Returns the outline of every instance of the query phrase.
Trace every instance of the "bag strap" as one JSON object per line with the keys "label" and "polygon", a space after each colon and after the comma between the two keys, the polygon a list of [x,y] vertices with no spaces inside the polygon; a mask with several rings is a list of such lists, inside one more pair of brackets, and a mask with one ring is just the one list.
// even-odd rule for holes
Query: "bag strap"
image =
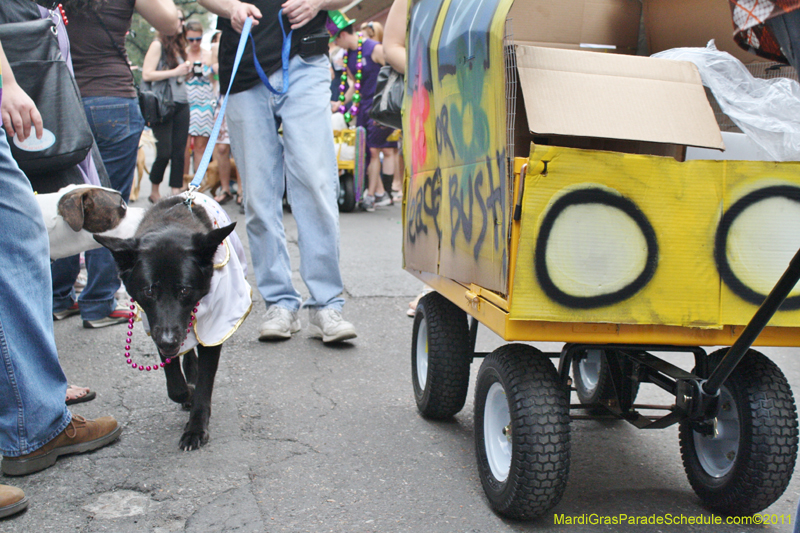
{"label": "bag strap", "polygon": [[[123,50],[121,46],[114,40],[113,36],[108,28],[102,19],[99,15],[95,10],[90,8],[90,10],[97,20],[100,25],[103,29],[117,52],[120,56],[124,63],[128,66],[129,62],[127,55]],[[136,82],[135,78],[131,70],[131,75],[132,83],[138,94],[139,86]]]}

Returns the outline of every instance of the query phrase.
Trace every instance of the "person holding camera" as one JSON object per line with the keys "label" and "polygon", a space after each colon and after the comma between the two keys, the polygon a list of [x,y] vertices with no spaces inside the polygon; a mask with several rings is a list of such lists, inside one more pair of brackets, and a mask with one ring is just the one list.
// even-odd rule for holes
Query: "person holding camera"
{"label": "person holding camera", "polygon": [[[211,67],[211,51],[200,48],[203,32],[203,25],[197,20],[188,20],[185,26],[187,46],[186,51],[187,59],[192,65],[192,72],[186,79],[186,87],[190,109],[189,130],[189,135],[185,161],[185,172],[192,173],[196,171],[206,147],[214,125],[214,112],[216,101],[213,85],[213,71]],[[193,161],[193,165],[188,164],[191,157]],[[219,203],[225,203],[229,198]]]}
{"label": "person holding camera", "polygon": [[151,203],[155,203],[161,198],[159,187],[163,179],[167,165],[170,165],[169,183],[172,195],[179,194],[184,188],[184,155],[188,137],[190,112],[185,81],[192,73],[192,64],[187,60],[184,24],[184,18],[181,13],[176,34],[166,35],[158,31],[145,56],[142,68],[142,80],[150,82],[169,80],[175,106],[171,117],[160,124],[154,124],[152,128],[156,142],[156,156],[150,171],[151,192],[148,198]]}
{"label": "person holding camera", "polygon": [[[259,340],[287,339],[302,328],[297,314],[302,302],[300,294],[293,286],[291,268],[283,222],[282,198],[285,190],[298,228],[298,242],[301,260],[300,272],[311,296],[302,306],[309,308],[310,331],[326,343],[342,341],[356,337],[355,327],[342,318],[343,286],[339,265],[338,178],[330,109],[330,71],[327,57],[329,36],[325,30],[326,10],[346,6],[351,0],[253,0],[252,4],[233,0],[198,0],[199,4],[219,16],[218,27],[222,32],[219,51],[220,92],[224,93],[232,85],[226,115],[232,151],[244,185],[247,231],[258,288],[268,308],[264,322],[260,327]],[[255,68],[252,45],[248,43],[235,79],[231,80],[240,34],[248,17],[254,18],[252,33],[257,58],[269,82],[269,87],[261,79]],[[281,53],[286,38],[290,47],[285,65]]]}

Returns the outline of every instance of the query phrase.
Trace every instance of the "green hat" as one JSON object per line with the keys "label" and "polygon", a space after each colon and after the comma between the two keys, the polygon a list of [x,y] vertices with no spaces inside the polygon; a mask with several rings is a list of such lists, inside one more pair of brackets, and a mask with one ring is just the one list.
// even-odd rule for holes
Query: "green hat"
{"label": "green hat", "polygon": [[340,10],[328,11],[328,17],[326,21],[326,28],[330,35],[330,42],[333,42],[336,38],[341,30],[351,25],[355,22],[355,19],[349,20]]}

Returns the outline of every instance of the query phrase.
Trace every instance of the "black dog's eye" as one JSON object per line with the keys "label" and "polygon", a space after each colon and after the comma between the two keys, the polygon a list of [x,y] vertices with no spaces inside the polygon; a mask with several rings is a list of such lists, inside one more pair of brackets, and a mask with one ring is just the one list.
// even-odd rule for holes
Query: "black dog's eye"
{"label": "black dog's eye", "polygon": [[191,288],[189,287],[181,287],[180,291],[180,295],[183,297],[188,296],[191,292]]}
{"label": "black dog's eye", "polygon": [[145,297],[148,298],[153,298],[154,295],[154,291],[152,287],[145,287],[142,292]]}

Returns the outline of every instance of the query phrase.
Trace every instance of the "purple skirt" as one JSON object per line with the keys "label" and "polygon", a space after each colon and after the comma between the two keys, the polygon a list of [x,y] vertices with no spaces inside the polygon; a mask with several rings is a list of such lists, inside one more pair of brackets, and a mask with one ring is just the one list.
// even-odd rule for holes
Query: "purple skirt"
{"label": "purple skirt", "polygon": [[392,128],[384,126],[376,122],[372,118],[368,118],[366,125],[366,146],[369,148],[397,148],[398,144],[396,141],[387,141],[387,139],[395,130]]}

